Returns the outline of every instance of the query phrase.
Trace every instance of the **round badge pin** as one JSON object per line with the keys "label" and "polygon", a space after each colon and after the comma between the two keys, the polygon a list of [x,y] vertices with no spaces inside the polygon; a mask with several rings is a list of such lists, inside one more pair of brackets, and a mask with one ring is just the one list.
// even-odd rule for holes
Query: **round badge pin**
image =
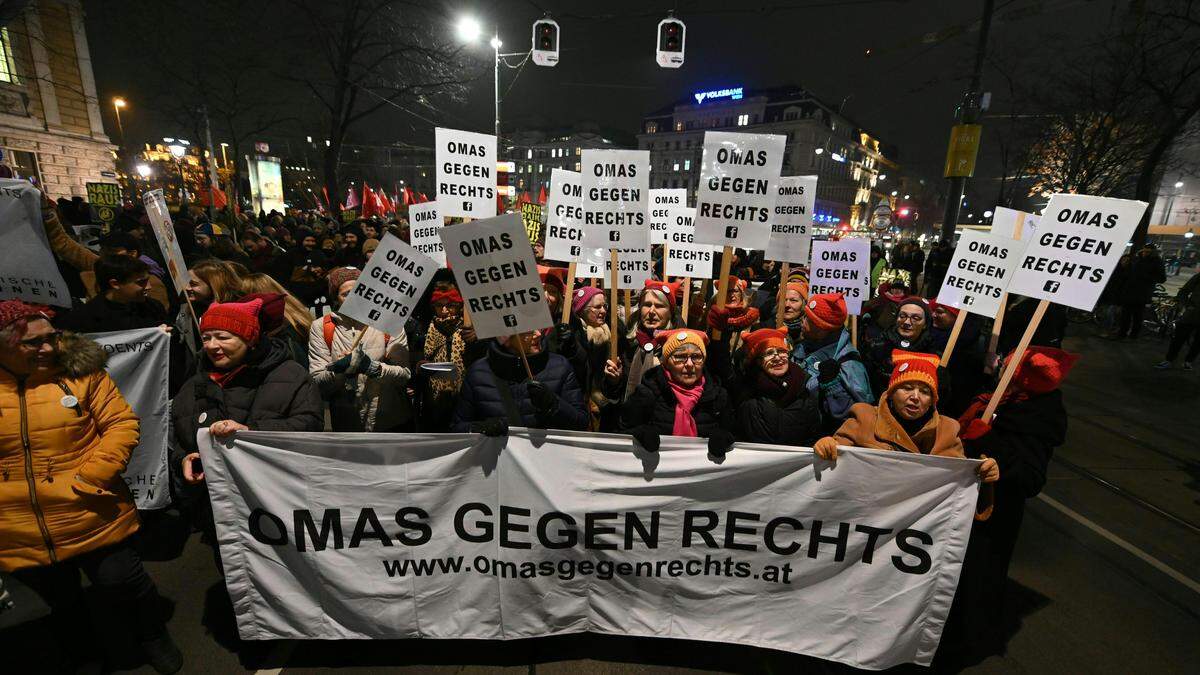
{"label": "round badge pin", "polygon": [[811,309],[815,309],[818,303],[814,300],[810,300],[807,306]]}
{"label": "round badge pin", "polygon": [[901,341],[901,346],[906,348],[910,346],[911,343],[909,341],[905,340],[906,341]]}
{"label": "round badge pin", "polygon": [[644,351],[649,352],[653,351],[654,347],[655,346],[651,343],[647,343],[643,345],[643,347]]}
{"label": "round badge pin", "polygon": [[583,297],[585,292],[585,291],[581,289],[576,292],[576,296],[579,297]]}
{"label": "round badge pin", "polygon": [[68,408],[72,408],[76,407],[79,403],[78,399],[73,395],[67,394],[60,399],[60,403],[63,407]]}
{"label": "round badge pin", "polygon": [[205,412],[201,412],[198,418],[198,424],[202,424],[206,421],[207,417],[207,413]]}
{"label": "round badge pin", "polygon": [[687,337],[687,333],[683,332],[681,332],[677,334],[676,339],[681,341],[686,339]]}
{"label": "round badge pin", "polygon": [[899,366],[898,371],[900,372],[904,372],[908,369],[909,365],[908,363],[903,363]]}

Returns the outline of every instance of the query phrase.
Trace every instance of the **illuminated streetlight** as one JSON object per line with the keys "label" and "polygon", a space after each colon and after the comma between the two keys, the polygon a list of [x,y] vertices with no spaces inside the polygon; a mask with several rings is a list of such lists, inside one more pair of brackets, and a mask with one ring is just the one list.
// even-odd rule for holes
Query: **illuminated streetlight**
{"label": "illuminated streetlight", "polygon": [[146,179],[150,176],[151,172],[151,168],[145,164],[138,164],[135,168],[137,172],[141,178]]}
{"label": "illuminated streetlight", "polygon": [[479,37],[482,32],[482,28],[479,22],[471,17],[464,17],[459,20],[456,28],[459,41],[467,42],[475,42]]}
{"label": "illuminated streetlight", "polygon": [[983,217],[986,218],[990,218],[993,216],[993,212],[989,210],[983,213]]}
{"label": "illuminated streetlight", "polygon": [[910,194],[905,194],[904,197],[905,201],[906,200],[910,199]]}
{"label": "illuminated streetlight", "polygon": [[815,148],[814,152],[817,156],[823,154],[824,150],[823,148],[817,147],[819,148]]}
{"label": "illuminated streetlight", "polygon": [[891,196],[893,196],[894,197],[898,195],[898,191],[895,191],[895,190],[891,192]]}
{"label": "illuminated streetlight", "polygon": [[123,127],[120,114],[120,110],[126,107],[127,103],[125,99],[121,97],[113,97],[112,102],[116,118],[121,145],[123,145],[124,141]]}
{"label": "illuminated streetlight", "polygon": [[1177,181],[1174,185],[1175,188],[1178,189],[1182,188],[1184,185],[1183,181]]}
{"label": "illuminated streetlight", "polygon": [[489,45],[494,49],[497,50],[501,47],[503,43],[499,39],[498,37],[494,37],[489,41]]}

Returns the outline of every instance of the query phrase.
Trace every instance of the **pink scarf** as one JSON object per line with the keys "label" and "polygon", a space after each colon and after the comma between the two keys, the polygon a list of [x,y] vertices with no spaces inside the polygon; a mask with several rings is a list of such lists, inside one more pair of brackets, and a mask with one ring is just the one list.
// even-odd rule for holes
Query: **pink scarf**
{"label": "pink scarf", "polygon": [[703,376],[692,387],[685,387],[672,381],[669,373],[666,373],[667,381],[676,399],[676,407],[672,435],[688,437],[698,437],[698,432],[695,420],[691,414],[703,394],[705,380]]}

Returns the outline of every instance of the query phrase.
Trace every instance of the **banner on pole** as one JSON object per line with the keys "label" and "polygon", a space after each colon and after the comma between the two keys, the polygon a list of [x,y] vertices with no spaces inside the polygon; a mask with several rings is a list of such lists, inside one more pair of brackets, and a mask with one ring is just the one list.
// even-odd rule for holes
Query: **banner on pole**
{"label": "banner on pole", "polygon": [[168,461],[168,432],[169,418],[168,373],[170,337],[158,327],[90,334],[89,338],[98,343],[108,355],[106,369],[123,397],[140,420],[140,435],[138,444],[132,453],[123,477],[132,494],[137,510],[153,510],[165,508],[170,504]]}
{"label": "banner on pole", "polygon": [[1086,311],[1093,309],[1111,274],[1147,207],[1146,202],[1073,194],[1054,194],[1043,211],[1035,236],[1027,243],[1008,292],[1065,305]]}
{"label": "banner on pole", "polygon": [[385,235],[338,311],[338,313],[391,335],[401,335],[415,305],[419,302],[439,265],[433,260],[391,233]]}
{"label": "banner on pole", "polygon": [[715,250],[711,245],[695,243],[694,207],[670,208],[668,218],[669,222],[665,264],[665,275],[703,279],[713,279]]}
{"label": "banner on pole", "polygon": [[182,292],[187,286],[190,279],[190,274],[174,231],[173,224],[162,190],[157,189],[143,193],[143,202],[154,234],[165,259],[169,274],[177,292]]}
{"label": "banner on pole", "polygon": [[776,648],[877,670],[908,662],[930,664],[957,586],[978,495],[977,461],[914,454],[846,449],[832,466],[805,449],[738,444],[721,465],[707,459],[706,440],[665,436],[656,455],[632,451],[629,436],[515,429],[508,436],[238,432],[227,445],[201,430],[199,440],[229,594],[242,639],[522,638],[576,632],[681,638]]}
{"label": "banner on pole", "polygon": [[496,136],[439,127],[435,129],[436,159],[437,201],[444,217],[490,218],[496,215],[496,153],[497,143]]}
{"label": "banner on pole", "polygon": [[0,250],[4,251],[3,269],[0,269],[0,299],[19,299],[29,302],[70,308],[72,304],[71,294],[55,262],[43,224],[41,208],[41,193],[28,181],[16,179],[0,179]]}
{"label": "banner on pole", "polygon": [[1026,243],[1009,237],[972,230],[964,230],[961,235],[937,298],[936,302],[990,318],[995,317],[999,311],[1002,296],[1011,282],[1017,260]]}
{"label": "banner on pole", "polygon": [[818,176],[790,176],[780,178],[777,190],[778,195],[774,208],[774,215],[771,225],[771,235],[764,255],[766,259],[805,265],[809,263],[812,233],[812,225]]}
{"label": "banner on pole", "polygon": [[670,210],[680,208],[685,208],[687,204],[687,190],[683,188],[671,188],[667,189],[649,189],[650,199],[649,227],[650,244],[661,244],[668,243],[667,236],[670,218]]}
{"label": "banner on pole", "polygon": [[553,325],[532,251],[518,213],[502,216],[460,224],[443,229],[441,233],[449,264],[453,271],[478,337],[487,338],[539,330]]}
{"label": "banner on pole", "polygon": [[436,201],[409,205],[408,209],[410,228],[410,240],[413,248],[435,261],[439,267],[446,267],[446,257],[440,235],[441,231],[444,226],[444,219]]}
{"label": "banner on pole", "polygon": [[646,222],[647,218],[650,164],[648,151],[624,150],[594,150],[584,149],[581,154],[581,204],[584,228],[583,243],[584,248],[608,250],[614,248],[635,249],[648,248],[650,241]]}
{"label": "banner on pole", "polygon": [[844,294],[849,314],[856,315],[861,314],[862,303],[870,295],[870,241],[858,238],[844,238],[837,241],[816,241],[812,243],[812,261],[810,275],[810,294],[819,294],[840,292]]}
{"label": "banner on pole", "polygon": [[786,137],[781,135],[752,134],[710,131],[705,133],[700,181],[696,203],[696,240],[700,243],[757,250],[764,250],[769,242],[780,171],[786,147]]}

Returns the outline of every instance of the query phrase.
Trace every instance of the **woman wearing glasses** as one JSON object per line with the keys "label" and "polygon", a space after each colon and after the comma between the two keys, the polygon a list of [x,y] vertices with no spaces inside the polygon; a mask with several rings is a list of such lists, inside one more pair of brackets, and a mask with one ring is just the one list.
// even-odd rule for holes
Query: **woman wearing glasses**
{"label": "woman wearing glasses", "polygon": [[139,420],[104,369],[106,354],[100,346],[82,336],[58,333],[50,323],[51,311],[16,300],[0,301],[0,570],[9,572],[40,595],[49,606],[56,635],[61,641],[60,664],[42,664],[46,670],[72,670],[94,664],[103,654],[81,593],[79,573],[83,571],[106,600],[103,606],[109,618],[131,608],[137,619],[136,631],[148,661],[160,673],[179,671],[182,657],[168,634],[159,612],[159,595],[129,539],[140,528],[135,504],[121,475],[139,438]]}
{"label": "woman wearing glasses", "polygon": [[821,416],[818,410],[816,396],[810,393],[807,386],[808,376],[803,367],[791,361],[785,330],[763,328],[743,336],[745,372],[737,389],[735,413],[738,439],[746,442],[803,446],[809,446],[821,435]]}
{"label": "woman wearing glasses", "polygon": [[734,423],[729,395],[715,380],[706,377],[704,368],[707,355],[707,335],[698,331],[687,329],[674,329],[660,332],[654,340],[661,355],[661,366],[650,370],[622,406],[619,431],[632,435],[648,451],[657,452],[662,435],[707,438],[710,455],[723,458],[732,442]]}
{"label": "woman wearing glasses", "polygon": [[[930,310],[925,300],[917,297],[909,297],[899,303],[894,325],[886,329],[876,337],[869,340],[861,353],[870,376],[873,390],[881,392],[887,389],[893,369],[892,353],[896,350],[921,353],[934,353],[930,331],[931,317]],[[939,393],[942,399],[946,399],[945,382]]]}

